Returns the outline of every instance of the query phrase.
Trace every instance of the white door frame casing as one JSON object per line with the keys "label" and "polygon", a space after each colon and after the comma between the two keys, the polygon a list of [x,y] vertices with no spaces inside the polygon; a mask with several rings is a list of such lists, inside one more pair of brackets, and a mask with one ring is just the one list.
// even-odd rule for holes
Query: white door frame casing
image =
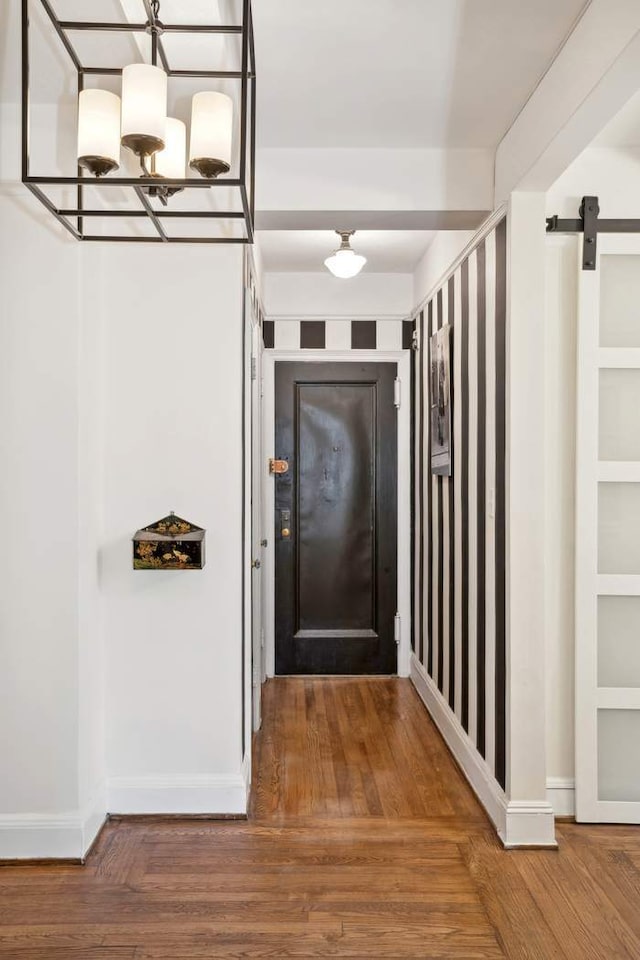
{"label": "white door frame casing", "polygon": [[263,509],[263,530],[268,543],[264,553],[263,588],[264,592],[265,662],[267,678],[275,676],[275,599],[274,478],[268,473],[268,457],[277,455],[275,448],[275,363],[281,361],[310,362],[391,362],[396,364],[401,384],[401,401],[398,413],[398,503],[397,584],[398,598],[397,609],[400,616],[400,629],[397,672],[400,677],[408,677],[411,649],[411,547],[410,468],[410,428],[411,420],[410,399],[411,351],[394,351],[266,350],[263,355],[263,452],[264,456]]}
{"label": "white door frame casing", "polygon": [[261,688],[264,676],[264,653],[262,645],[264,614],[262,575],[263,549],[262,544],[263,537],[262,528],[263,517],[262,504],[262,488],[263,484],[262,463],[263,459],[262,448],[263,443],[262,424],[262,377],[261,373],[264,351],[262,344],[262,333],[260,324],[256,323],[252,330],[251,391],[251,572],[252,619],[251,624],[252,670],[251,696],[252,700],[252,728],[254,732],[260,728],[262,719],[261,704]]}

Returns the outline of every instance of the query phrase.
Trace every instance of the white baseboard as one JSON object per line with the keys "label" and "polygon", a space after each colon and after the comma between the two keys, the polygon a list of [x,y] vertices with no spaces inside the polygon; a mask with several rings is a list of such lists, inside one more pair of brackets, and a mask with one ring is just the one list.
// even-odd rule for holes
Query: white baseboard
{"label": "white baseboard", "polygon": [[83,846],[83,823],[79,816],[71,814],[65,814],[47,817],[30,814],[17,814],[0,816],[0,860],[43,859],[81,859],[84,853]]}
{"label": "white baseboard", "polygon": [[563,778],[549,777],[546,784],[547,790],[547,799],[552,807],[556,817],[575,817],[575,780],[570,778]]}
{"label": "white baseboard", "polygon": [[411,660],[411,680],[453,755],[475,793],[494,825],[505,848],[528,846],[556,847],[553,809],[547,801],[531,802],[509,801],[484,760],[421,663],[412,653]]}
{"label": "white baseboard", "polygon": [[249,750],[244,757],[242,765],[242,777],[245,788],[246,799],[248,800],[251,787],[252,769],[252,760],[251,753]]}
{"label": "white baseboard", "polygon": [[246,815],[250,773],[250,762],[246,760],[239,775],[175,777],[157,777],[113,778],[107,783],[106,799],[104,793],[83,811],[53,815],[19,814],[0,815],[0,860],[59,859],[83,860],[95,840],[107,817],[107,812],[115,814],[185,814]]}
{"label": "white baseboard", "polygon": [[548,801],[514,801],[510,800],[507,804],[504,827],[498,831],[500,837],[506,849],[513,848],[531,847],[540,848],[557,848],[557,842],[555,836],[555,819],[553,810]]}
{"label": "white baseboard", "polygon": [[99,797],[94,803],[83,819],[82,860],[94,843],[107,818],[107,812],[104,784],[101,789]]}
{"label": "white baseboard", "polygon": [[106,820],[106,810],[103,796],[83,811],[53,815],[23,814],[0,815],[0,860],[70,859],[75,860],[83,860]]}
{"label": "white baseboard", "polygon": [[157,777],[113,778],[107,783],[106,799],[103,792],[83,811],[50,815],[28,814],[14,814],[0,815],[0,860],[70,859],[82,861],[94,842],[107,817],[107,812],[115,814],[183,814],[246,815],[250,773],[250,762],[246,760],[240,773],[236,775],[185,777]]}
{"label": "white baseboard", "polygon": [[110,814],[118,815],[135,814],[186,814],[239,815],[246,814],[248,789],[247,770],[236,775],[148,777],[116,777],[109,779],[107,786],[107,808]]}

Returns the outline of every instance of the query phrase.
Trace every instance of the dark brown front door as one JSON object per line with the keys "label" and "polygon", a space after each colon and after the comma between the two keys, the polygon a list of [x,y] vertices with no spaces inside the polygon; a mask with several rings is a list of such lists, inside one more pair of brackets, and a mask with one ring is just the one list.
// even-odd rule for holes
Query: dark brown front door
{"label": "dark brown front door", "polygon": [[276,415],[276,458],[288,461],[289,471],[275,478],[276,602],[276,674],[391,674],[398,668],[393,624],[397,606],[397,414],[394,404],[395,363],[348,363],[278,362],[275,375]]}

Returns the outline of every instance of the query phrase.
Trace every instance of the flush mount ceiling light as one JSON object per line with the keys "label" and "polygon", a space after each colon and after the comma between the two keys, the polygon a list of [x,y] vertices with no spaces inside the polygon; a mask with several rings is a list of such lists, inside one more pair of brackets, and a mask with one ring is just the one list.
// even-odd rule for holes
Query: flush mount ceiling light
{"label": "flush mount ceiling light", "polygon": [[325,265],[332,274],[338,278],[347,279],[355,277],[362,269],[368,260],[365,257],[354,252],[350,245],[350,238],[355,234],[355,230],[345,231],[337,230],[335,231],[341,238],[341,245],[339,249],[324,261]]}
{"label": "flush mount ceiling light", "polygon": [[[99,20],[101,0],[90,5],[96,20],[63,20],[54,12],[60,0],[22,0],[22,181],[77,240],[245,243],[253,241],[255,142],[255,65],[251,1],[241,0],[242,18],[238,24],[203,23],[171,25],[160,20],[160,0],[140,0],[140,22]],[[67,56],[68,74],[77,78],[77,129],[69,129],[68,114],[61,110],[49,153],[57,158],[51,175],[32,175],[32,167],[43,168],[39,157],[30,157],[32,85],[48,85],[50,78],[33,76],[43,57],[31,55],[35,28],[55,36]],[[134,40],[144,62],[104,65],[118,45],[109,38],[122,37]],[[190,130],[184,121],[168,115],[168,102],[183,102],[187,82]],[[83,38],[93,38],[93,55],[103,37],[101,62],[90,64],[82,54]],[[205,55],[224,60],[202,68],[204,39],[213,37],[214,45]],[[181,61],[191,53],[194,63],[169,64],[168,53],[177,50]],[[177,35],[197,37],[191,45],[172,46]],[[55,148],[57,143],[77,143],[75,156]],[[127,156],[134,160],[133,176],[121,173]],[[196,89],[223,84],[233,96],[216,89]],[[150,36],[150,56],[145,42],[145,35]],[[132,227],[128,235],[121,227],[126,223]],[[119,94],[100,85],[118,88]],[[102,231],[91,229],[98,222]],[[131,55],[131,43],[124,48]]]}

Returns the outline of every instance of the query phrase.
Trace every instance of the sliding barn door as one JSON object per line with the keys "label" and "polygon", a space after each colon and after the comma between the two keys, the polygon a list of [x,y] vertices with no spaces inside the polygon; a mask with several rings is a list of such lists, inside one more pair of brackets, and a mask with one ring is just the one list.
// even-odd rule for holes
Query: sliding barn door
{"label": "sliding barn door", "polygon": [[580,273],[578,348],[578,408],[576,548],[576,814],[580,822],[640,823],[640,237],[600,236],[597,271]]}

